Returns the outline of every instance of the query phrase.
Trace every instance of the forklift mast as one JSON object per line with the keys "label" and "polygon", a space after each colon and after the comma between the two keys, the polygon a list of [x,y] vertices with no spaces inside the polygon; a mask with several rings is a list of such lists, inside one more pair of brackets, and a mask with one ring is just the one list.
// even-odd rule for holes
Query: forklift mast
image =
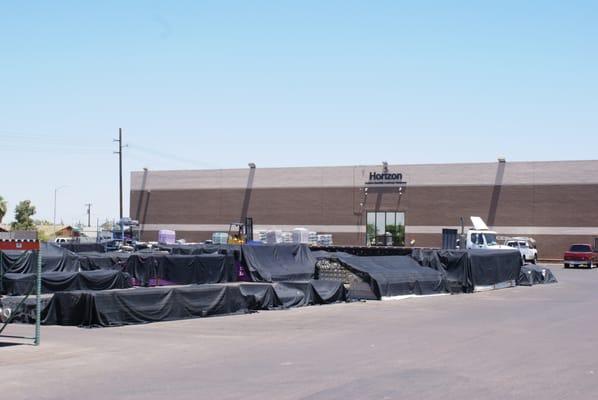
{"label": "forklift mast", "polygon": [[245,236],[244,240],[246,244],[247,243],[251,241],[253,241],[254,235],[253,217],[246,217],[244,223],[245,221],[244,229]]}

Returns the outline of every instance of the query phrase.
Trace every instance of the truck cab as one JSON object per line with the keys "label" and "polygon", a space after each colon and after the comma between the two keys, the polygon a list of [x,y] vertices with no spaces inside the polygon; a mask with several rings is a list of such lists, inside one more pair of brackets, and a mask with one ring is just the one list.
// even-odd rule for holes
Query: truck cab
{"label": "truck cab", "polygon": [[499,245],[497,239],[497,234],[495,231],[485,230],[478,230],[472,229],[467,232],[467,249],[513,249],[507,246]]}
{"label": "truck cab", "polygon": [[512,248],[504,245],[499,245],[497,239],[498,235],[496,231],[491,231],[485,223],[480,217],[470,217],[474,227],[475,228],[468,230],[466,237],[466,249],[481,249],[504,250],[512,250]]}

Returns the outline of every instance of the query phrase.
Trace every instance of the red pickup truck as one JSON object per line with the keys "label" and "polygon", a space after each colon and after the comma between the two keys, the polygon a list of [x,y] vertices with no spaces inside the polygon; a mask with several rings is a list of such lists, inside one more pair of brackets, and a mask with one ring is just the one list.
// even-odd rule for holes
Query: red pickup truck
{"label": "red pickup truck", "polygon": [[598,265],[598,250],[594,250],[591,245],[587,244],[574,244],[564,255],[564,267],[567,268],[572,267],[587,266],[588,268],[592,268]]}

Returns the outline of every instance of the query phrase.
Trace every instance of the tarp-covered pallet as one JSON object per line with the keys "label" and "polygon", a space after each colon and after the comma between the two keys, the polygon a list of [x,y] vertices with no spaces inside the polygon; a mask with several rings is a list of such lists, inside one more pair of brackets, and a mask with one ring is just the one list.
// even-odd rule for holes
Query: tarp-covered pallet
{"label": "tarp-covered pallet", "polygon": [[[42,247],[42,269],[44,273],[76,273],[82,271],[110,270],[124,272],[130,274],[136,285],[147,286],[158,285],[215,283],[232,282],[237,281],[237,272],[234,259],[232,254],[221,254],[217,252],[212,254],[203,253],[195,255],[173,255],[151,252],[125,253],[118,252],[112,253],[100,253],[90,252],[77,254],[50,243],[45,243]],[[4,274],[30,274],[34,272],[36,267],[36,256],[31,252],[15,252],[1,252],[0,265]]]}
{"label": "tarp-covered pallet", "polygon": [[[344,286],[338,282],[304,281],[300,282],[210,284],[148,288],[138,288],[121,290],[60,292],[45,298],[45,305],[42,314],[42,323],[46,325],[60,325],[90,327],[105,327],[178,320],[192,318],[270,310],[341,302],[346,300],[346,292]],[[35,322],[30,302],[27,309],[17,317],[22,322]],[[0,300],[0,305],[11,307],[20,298],[6,297]]]}
{"label": "tarp-covered pallet", "polygon": [[412,256],[420,264],[437,270],[443,274],[452,293],[457,293],[461,292],[468,293],[485,290],[512,287],[517,284],[521,268],[521,258],[518,250],[447,250],[425,249],[414,249]]}
{"label": "tarp-covered pallet", "polygon": [[[76,272],[80,270],[80,257],[76,254],[51,243],[41,243],[40,248],[42,260],[42,272]],[[35,273],[37,265],[37,257],[35,253],[31,251],[5,251],[0,253],[0,266],[4,273]]]}
{"label": "tarp-covered pallet", "polygon": [[548,284],[557,283],[557,279],[549,268],[545,266],[529,264],[525,264],[521,269],[517,284],[521,286],[532,286],[540,284]]}
{"label": "tarp-covered pallet", "polygon": [[260,282],[292,281],[297,280],[310,280],[314,278],[316,261],[307,245],[291,244],[287,245],[274,245],[254,246],[246,245],[242,246],[242,252],[243,260],[248,269],[253,281]]}
{"label": "tarp-covered pallet", "polygon": [[[132,284],[130,276],[126,273],[119,271],[99,271],[77,272],[48,272],[42,273],[41,284],[42,294],[66,291],[86,290],[95,291],[130,288]],[[36,274],[24,274],[6,273],[2,278],[2,294],[12,296],[16,296],[25,295],[32,292],[35,286],[36,280]]]}
{"label": "tarp-covered pallet", "polygon": [[409,295],[426,295],[447,293],[447,287],[443,274],[436,270],[420,265],[412,258],[408,256],[374,256],[370,257],[358,256],[338,252],[336,253],[316,252],[317,257],[322,258],[328,257],[339,262],[346,268],[367,283],[376,298],[391,297]]}
{"label": "tarp-covered pallet", "polygon": [[135,254],[128,258],[123,270],[131,275],[139,286],[146,286],[202,284],[232,282],[236,281],[236,272],[233,255],[209,254],[185,256],[181,255],[143,255]]}

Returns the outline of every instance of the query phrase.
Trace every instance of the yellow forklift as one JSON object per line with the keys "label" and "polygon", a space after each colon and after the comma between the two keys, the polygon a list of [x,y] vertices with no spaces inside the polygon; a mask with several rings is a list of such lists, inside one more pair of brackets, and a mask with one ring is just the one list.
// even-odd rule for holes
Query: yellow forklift
{"label": "yellow forklift", "polygon": [[240,245],[245,244],[253,240],[253,220],[251,217],[247,217],[243,222],[236,223],[236,222],[229,224],[228,239],[228,244],[235,245]]}

